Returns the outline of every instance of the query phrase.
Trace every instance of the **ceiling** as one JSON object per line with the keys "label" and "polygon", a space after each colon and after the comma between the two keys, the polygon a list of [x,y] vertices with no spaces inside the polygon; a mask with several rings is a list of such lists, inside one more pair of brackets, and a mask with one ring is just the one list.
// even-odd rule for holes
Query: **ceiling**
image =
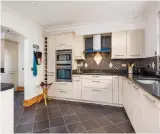
{"label": "ceiling", "polygon": [[33,3],[32,1],[28,1],[24,2],[20,1],[12,2],[7,1],[2,3],[4,3],[4,5],[17,11],[23,15],[26,16],[40,24],[42,26],[47,28],[48,27],[57,27],[67,25],[96,22],[103,21],[117,21],[127,19],[133,19],[140,18],[143,16],[151,2],[147,1],[120,2],[108,2],[110,1],[102,2],[72,2],[67,2],[45,1],[41,1]]}

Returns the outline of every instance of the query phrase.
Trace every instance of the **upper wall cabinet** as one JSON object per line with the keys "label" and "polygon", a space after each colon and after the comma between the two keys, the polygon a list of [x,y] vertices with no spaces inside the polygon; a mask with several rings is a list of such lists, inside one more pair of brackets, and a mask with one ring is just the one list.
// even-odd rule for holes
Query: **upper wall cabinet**
{"label": "upper wall cabinet", "polygon": [[126,48],[127,50],[126,45],[126,31],[122,31],[120,32],[116,32],[112,33],[112,59],[117,59],[126,58],[126,50],[127,52]]}
{"label": "upper wall cabinet", "polygon": [[74,58],[75,60],[84,59],[84,53],[83,55],[84,47],[84,40],[83,36],[78,35],[80,36],[75,36],[75,40],[74,51]]}
{"label": "upper wall cabinet", "polygon": [[143,58],[144,36],[144,30],[140,30],[142,29],[138,30],[134,30],[118,32],[112,33],[112,59],[119,59],[136,58]]}
{"label": "upper wall cabinet", "polygon": [[71,33],[67,33],[69,34],[65,34],[56,36],[56,50],[67,49],[72,49],[72,47],[74,43],[74,35]]}
{"label": "upper wall cabinet", "polygon": [[143,56],[143,52],[144,36],[144,31],[142,30],[129,30],[131,31],[127,31],[127,58],[142,58]]}

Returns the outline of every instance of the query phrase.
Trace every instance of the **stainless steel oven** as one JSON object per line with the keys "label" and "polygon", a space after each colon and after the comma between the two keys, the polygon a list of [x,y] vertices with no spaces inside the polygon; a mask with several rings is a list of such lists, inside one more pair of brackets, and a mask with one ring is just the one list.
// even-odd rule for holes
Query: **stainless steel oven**
{"label": "stainless steel oven", "polygon": [[72,50],[57,50],[56,53],[56,60],[57,64],[71,64],[72,62]]}
{"label": "stainless steel oven", "polygon": [[57,50],[56,53],[56,82],[72,82],[72,50]]}

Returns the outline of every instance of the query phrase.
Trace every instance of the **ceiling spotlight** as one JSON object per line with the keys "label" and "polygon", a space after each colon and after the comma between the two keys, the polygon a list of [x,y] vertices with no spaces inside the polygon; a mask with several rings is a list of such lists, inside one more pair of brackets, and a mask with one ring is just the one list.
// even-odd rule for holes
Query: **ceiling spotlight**
{"label": "ceiling spotlight", "polygon": [[126,4],[129,2],[125,1],[125,5]]}
{"label": "ceiling spotlight", "polygon": [[34,1],[31,3],[36,4],[36,2]]}
{"label": "ceiling spotlight", "polygon": [[51,18],[50,14],[48,17],[49,18]]}

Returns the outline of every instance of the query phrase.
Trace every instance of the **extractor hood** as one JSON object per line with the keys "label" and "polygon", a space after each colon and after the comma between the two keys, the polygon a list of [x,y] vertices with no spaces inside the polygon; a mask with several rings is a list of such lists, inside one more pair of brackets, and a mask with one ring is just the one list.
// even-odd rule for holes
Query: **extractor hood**
{"label": "extractor hood", "polygon": [[93,38],[93,51],[100,51],[101,49],[101,35],[94,35]]}
{"label": "extractor hood", "polygon": [[[95,35],[93,35],[93,37],[94,38],[89,38],[88,42],[87,40],[85,45],[86,45],[85,49],[86,48],[85,52],[87,53],[98,52],[109,52],[112,50],[107,46],[111,46],[107,44],[111,41],[107,41],[109,40],[108,39],[110,40],[111,38],[107,38],[105,38],[110,36],[102,36],[99,34]],[[91,48],[91,42],[93,43],[92,46],[93,45]],[[92,41],[90,40],[92,39]]]}

